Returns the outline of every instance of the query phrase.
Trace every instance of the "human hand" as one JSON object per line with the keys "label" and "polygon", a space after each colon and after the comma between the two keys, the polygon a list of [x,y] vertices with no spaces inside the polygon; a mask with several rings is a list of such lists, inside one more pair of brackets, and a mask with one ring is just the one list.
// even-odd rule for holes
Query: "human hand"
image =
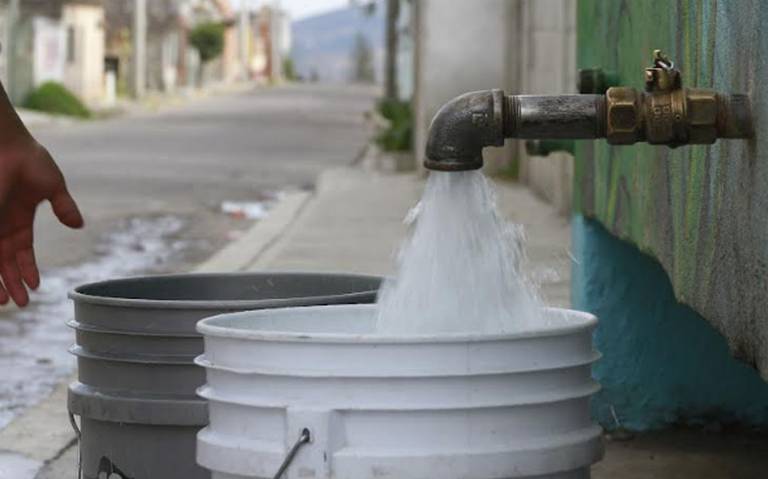
{"label": "human hand", "polygon": [[21,308],[29,303],[27,288],[35,290],[39,285],[40,279],[33,247],[33,224],[38,205],[45,200],[50,201],[55,215],[63,225],[73,228],[81,228],[84,222],[76,203],[67,190],[63,175],[46,149],[27,133],[12,143],[0,145],[0,276],[2,280],[0,287],[0,305],[7,304],[10,298]]}

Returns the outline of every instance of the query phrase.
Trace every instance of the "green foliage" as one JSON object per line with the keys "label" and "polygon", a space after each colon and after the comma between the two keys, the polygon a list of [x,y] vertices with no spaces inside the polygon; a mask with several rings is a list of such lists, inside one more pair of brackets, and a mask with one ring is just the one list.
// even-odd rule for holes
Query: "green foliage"
{"label": "green foliage", "polygon": [[290,81],[294,81],[298,80],[298,78],[292,58],[288,57],[283,60],[283,74],[286,80]]}
{"label": "green foliage", "polygon": [[358,33],[355,38],[355,43],[351,52],[353,67],[352,80],[361,83],[375,83],[375,72],[373,64],[373,52],[369,41],[362,33]]}
{"label": "green foliage", "polygon": [[519,157],[515,156],[510,159],[509,163],[502,166],[495,176],[498,178],[505,180],[516,181],[520,180],[520,162]]}
{"label": "green foliage", "polygon": [[222,53],[224,45],[224,40],[225,26],[218,22],[206,22],[196,25],[189,33],[189,43],[199,52],[201,61],[205,63],[216,58]]}
{"label": "green foliage", "polygon": [[47,82],[30,92],[24,100],[22,106],[29,109],[41,111],[49,113],[65,115],[83,118],[91,117],[91,113],[76,96],[59,83],[55,82]]}
{"label": "green foliage", "polygon": [[377,105],[377,110],[381,116],[388,120],[388,124],[386,128],[381,129],[377,134],[375,138],[376,143],[385,151],[409,151],[412,149],[413,129],[413,122],[411,106],[409,102],[390,99],[381,99]]}

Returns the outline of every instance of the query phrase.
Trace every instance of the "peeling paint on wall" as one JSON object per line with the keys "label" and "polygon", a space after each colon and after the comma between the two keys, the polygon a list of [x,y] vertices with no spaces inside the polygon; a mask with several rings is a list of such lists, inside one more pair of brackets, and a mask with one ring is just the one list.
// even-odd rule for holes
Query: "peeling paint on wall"
{"label": "peeling paint on wall", "polygon": [[675,299],[669,279],[658,263],[629,244],[614,237],[600,223],[577,215],[572,220],[572,247],[575,260],[572,274],[574,307],[594,313],[600,318],[593,343],[603,355],[592,370],[603,389],[592,400],[593,416],[607,429],[653,430],[675,425],[717,427],[768,428],[768,386],[754,369],[730,356],[726,340],[697,313]]}
{"label": "peeling paint on wall", "polygon": [[725,336],[734,355],[759,369],[768,378],[768,135],[761,135],[760,118],[767,118],[768,38],[768,3],[757,0],[726,1],[722,0],[661,0],[652,2],[600,0],[580,0],[578,14],[578,64],[580,68],[598,67],[617,72],[622,84],[643,88],[643,69],[651,63],[651,51],[659,47],[675,61],[686,85],[750,95],[757,120],[757,139],[720,141],[713,146],[688,146],[675,149],[651,145],[609,146],[603,141],[579,143],[576,156],[574,210],[600,222],[612,233],[658,259],[670,279],[677,299],[693,308]]}

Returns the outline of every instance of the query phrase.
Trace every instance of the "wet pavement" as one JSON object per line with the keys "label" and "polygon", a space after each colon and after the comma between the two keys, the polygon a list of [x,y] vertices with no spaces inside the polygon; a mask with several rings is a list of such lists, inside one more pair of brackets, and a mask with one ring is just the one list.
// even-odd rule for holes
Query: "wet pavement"
{"label": "wet pavement", "polygon": [[0,321],[0,368],[3,380],[0,384],[0,429],[6,425],[17,413],[46,396],[62,378],[73,371],[75,360],[68,352],[74,335],[64,322],[72,316],[72,306],[65,293],[80,284],[116,277],[155,272],[162,269],[183,253],[187,245],[183,239],[174,238],[183,226],[182,220],[172,215],[152,218],[134,218],[124,221],[95,248],[100,254],[85,262],[46,271],[46,280],[32,296],[32,306],[17,312],[10,318]]}
{"label": "wet pavement", "polygon": [[45,126],[33,132],[47,146],[66,174],[70,188],[84,211],[88,227],[85,232],[69,232],[55,224],[46,208],[35,233],[42,267],[55,267],[81,261],[93,255],[94,246],[125,217],[170,214],[189,219],[183,236],[211,244],[200,246],[187,263],[193,265],[228,240],[228,232],[235,228],[245,228],[240,220],[220,213],[223,202],[248,202],[260,199],[264,194],[287,189],[311,187],[319,173],[329,167],[346,165],[355,159],[369,135],[363,124],[363,114],[373,105],[375,89],[344,86],[301,85],[274,89],[266,89],[196,100],[186,106],[171,108],[159,114],[147,114],[73,126]]}
{"label": "wet pavement", "polygon": [[87,282],[144,273],[188,270],[248,228],[259,217],[252,212],[263,208],[283,190],[310,188],[321,170],[350,163],[356,158],[368,137],[362,114],[372,105],[375,90],[318,86],[298,86],[213,97],[159,113],[84,124],[47,126],[33,132],[59,162],[85,215],[88,227],[83,231],[68,231],[56,224],[46,206],[36,226],[36,247],[44,277],[40,290],[33,295],[32,306],[25,310],[0,309],[0,370],[4,371],[0,383],[0,429],[27,407],[49,394],[55,385],[74,370],[74,360],[67,352],[74,335],[65,323],[72,317],[72,307],[65,294],[74,286]]}

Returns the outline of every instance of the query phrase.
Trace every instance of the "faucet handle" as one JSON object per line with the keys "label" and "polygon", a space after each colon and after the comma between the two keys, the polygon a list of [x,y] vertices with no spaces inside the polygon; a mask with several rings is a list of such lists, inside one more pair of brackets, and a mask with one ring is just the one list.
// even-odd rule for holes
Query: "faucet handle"
{"label": "faucet handle", "polygon": [[654,59],[654,65],[645,69],[645,89],[649,92],[667,92],[682,88],[682,78],[680,72],[675,68],[674,63],[666,56],[660,50],[656,49],[653,53]]}

